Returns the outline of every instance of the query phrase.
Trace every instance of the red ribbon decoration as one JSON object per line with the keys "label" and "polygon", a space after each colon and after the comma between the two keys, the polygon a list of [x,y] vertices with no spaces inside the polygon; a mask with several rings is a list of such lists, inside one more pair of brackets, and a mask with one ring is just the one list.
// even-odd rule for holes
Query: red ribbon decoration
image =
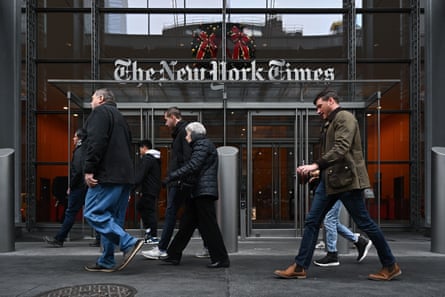
{"label": "red ribbon decoration", "polygon": [[251,42],[251,39],[245,34],[236,26],[233,26],[231,32],[230,37],[233,43],[234,43],[234,47],[232,55],[232,59],[237,60],[241,59],[240,58],[242,54],[245,60],[250,58],[250,52],[249,48],[247,44]]}
{"label": "red ribbon decoration", "polygon": [[217,48],[216,39],[217,37],[215,33],[211,33],[209,36],[205,31],[201,31],[199,34],[199,38],[201,41],[196,54],[196,58],[200,60],[204,58],[206,53],[209,52],[211,56],[211,58],[216,58],[217,54],[218,46]]}

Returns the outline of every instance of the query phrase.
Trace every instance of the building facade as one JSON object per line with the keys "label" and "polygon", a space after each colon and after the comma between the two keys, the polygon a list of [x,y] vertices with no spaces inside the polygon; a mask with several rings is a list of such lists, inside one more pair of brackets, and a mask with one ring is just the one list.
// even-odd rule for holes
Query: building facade
{"label": "building facade", "polygon": [[[311,192],[294,178],[296,165],[315,160],[319,152],[319,135],[321,122],[312,104],[315,94],[329,86],[337,90],[342,98],[342,106],[355,114],[360,124],[368,169],[374,196],[365,200],[371,215],[384,228],[423,228],[429,224],[429,197],[424,173],[427,155],[425,151],[424,74],[424,24],[425,4],[421,0],[255,1],[249,4],[239,0],[141,1],[134,0],[60,1],[27,0],[21,4],[21,83],[19,173],[18,223],[30,230],[55,224],[62,219],[65,198],[61,189],[66,188],[73,133],[86,119],[90,111],[90,98],[95,89],[105,87],[115,91],[118,106],[129,122],[133,138],[136,164],[138,140],[148,138],[161,152],[164,175],[168,164],[170,132],[164,125],[163,112],[169,106],[178,106],[187,121],[200,120],[207,127],[209,136],[219,146],[233,146],[239,148],[239,197],[229,197],[238,201],[239,235],[244,236],[278,235],[299,236],[311,201]],[[138,229],[140,224],[133,197],[128,210],[126,227]],[[163,189],[159,203],[159,219],[162,226],[166,193]]]}

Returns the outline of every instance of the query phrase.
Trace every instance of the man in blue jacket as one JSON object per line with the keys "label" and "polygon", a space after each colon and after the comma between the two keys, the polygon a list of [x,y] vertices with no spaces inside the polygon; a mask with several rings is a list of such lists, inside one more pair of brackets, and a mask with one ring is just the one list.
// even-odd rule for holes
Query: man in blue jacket
{"label": "man in blue jacket", "polygon": [[[131,137],[128,125],[121,113],[117,109],[113,93],[107,89],[99,89],[93,94],[91,103],[92,111],[85,124],[87,135],[85,143],[85,163],[84,167],[85,179],[88,190],[86,195],[84,217],[93,228],[102,235],[103,252],[94,265],[84,266],[87,271],[111,272],[124,269],[137,253],[143,245],[143,240],[139,240],[126,232],[123,228],[130,192],[134,182],[134,171],[132,158]],[[115,245],[119,246],[124,255],[122,263],[116,267],[114,256]]]}

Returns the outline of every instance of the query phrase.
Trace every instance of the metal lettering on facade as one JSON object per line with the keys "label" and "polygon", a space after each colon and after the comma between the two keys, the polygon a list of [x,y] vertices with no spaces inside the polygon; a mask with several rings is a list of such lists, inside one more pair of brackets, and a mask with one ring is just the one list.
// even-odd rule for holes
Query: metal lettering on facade
{"label": "metal lettering on facade", "polygon": [[291,64],[283,60],[270,60],[266,69],[262,66],[258,66],[255,60],[250,62],[248,67],[234,67],[228,68],[228,63],[221,61],[211,61],[208,63],[209,67],[201,67],[185,65],[177,68],[178,62],[174,61],[168,62],[164,60],[160,61],[160,67],[156,69],[152,67],[145,69],[138,67],[138,61],[134,61],[130,59],[117,59],[114,63],[115,67],[114,74],[114,79],[120,81],[197,81],[210,80],[217,81],[221,80],[238,81],[305,81],[309,80],[318,81],[329,81],[335,79],[335,72],[334,68],[318,68],[314,69],[308,68],[292,68]]}

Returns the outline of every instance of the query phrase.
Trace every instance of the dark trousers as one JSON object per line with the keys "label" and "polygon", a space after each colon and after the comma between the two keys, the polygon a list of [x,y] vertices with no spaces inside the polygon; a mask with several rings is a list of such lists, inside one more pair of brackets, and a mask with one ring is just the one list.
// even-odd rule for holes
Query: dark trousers
{"label": "dark trousers", "polygon": [[167,204],[165,213],[165,217],[163,229],[160,241],[158,246],[160,250],[167,250],[171,238],[173,234],[176,223],[176,219],[178,211],[182,207],[184,199],[190,196],[190,190],[181,190],[177,187],[171,187],[168,189]]}
{"label": "dark trousers", "polygon": [[65,212],[64,219],[61,227],[55,237],[56,240],[63,242],[66,238],[71,229],[75,222],[76,215],[81,209],[84,204],[85,199],[86,189],[84,188],[78,188],[76,189],[71,189],[68,199],[68,206]]}
{"label": "dark trousers", "polygon": [[366,208],[362,194],[362,190],[355,190],[333,195],[326,196],[325,191],[323,178],[317,187],[310,211],[306,217],[303,234],[298,254],[295,258],[295,263],[306,269],[310,266],[318,236],[320,226],[326,214],[333,206],[337,200],[341,200],[343,204],[356,224],[358,228],[365,232],[376,248],[382,266],[390,266],[395,263],[395,259],[389,246],[380,228],[375,223],[370,216]]}
{"label": "dark trousers", "polygon": [[174,238],[167,251],[170,258],[181,260],[182,253],[190,240],[196,228],[198,228],[203,239],[207,246],[212,263],[228,259],[228,254],[224,244],[221,232],[217,223],[215,205],[214,197],[204,196],[186,199],[184,212],[180,222],[179,230]]}
{"label": "dark trousers", "polygon": [[143,226],[146,229],[150,228],[150,236],[157,237],[157,197],[150,195],[142,195],[137,202],[136,207],[140,214],[142,220]]}

